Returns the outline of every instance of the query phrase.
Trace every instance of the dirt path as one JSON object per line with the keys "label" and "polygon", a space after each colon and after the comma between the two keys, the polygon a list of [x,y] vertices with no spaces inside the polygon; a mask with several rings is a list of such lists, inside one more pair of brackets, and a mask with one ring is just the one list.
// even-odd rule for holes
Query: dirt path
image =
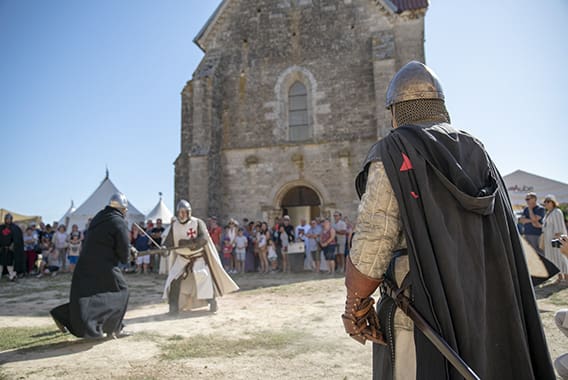
{"label": "dirt path", "polygon": [[[46,341],[33,348],[18,348],[0,352],[0,379],[117,379],[152,379],[189,377],[199,379],[355,379],[371,377],[371,345],[361,346],[346,336],[339,317],[344,307],[343,278],[305,273],[289,275],[267,275],[249,274],[235,278],[243,290],[219,299],[219,312],[215,314],[202,310],[184,314],[177,318],[166,317],[167,305],[160,300],[164,277],[156,275],[127,275],[132,295],[125,321],[133,336],[117,340],[86,341],[58,334],[47,313],[50,308],[67,300],[69,277],[64,275],[53,278],[23,280],[16,284],[0,282],[0,327],[35,329],[34,339]],[[553,311],[567,304],[568,290],[548,287],[543,291],[539,290],[539,303],[552,354],[556,356],[568,346],[566,339],[554,326]]]}

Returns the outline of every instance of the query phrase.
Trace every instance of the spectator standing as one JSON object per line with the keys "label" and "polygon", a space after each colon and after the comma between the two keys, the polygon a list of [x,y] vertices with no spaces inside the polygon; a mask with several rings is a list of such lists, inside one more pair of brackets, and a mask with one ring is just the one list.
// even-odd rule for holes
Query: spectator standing
{"label": "spectator standing", "polygon": [[238,223],[235,219],[231,218],[229,221],[228,225],[229,227],[227,232],[227,236],[229,237],[232,248],[233,248],[230,267],[231,269],[229,273],[236,273],[235,258],[236,250],[235,252],[236,243],[235,245],[235,240],[238,234]]}
{"label": "spectator standing", "polygon": [[244,232],[243,228],[239,228],[237,235],[235,239],[235,253],[236,251],[235,260],[235,273],[244,273],[244,266],[246,257],[246,253],[248,245],[248,240],[246,236],[244,236]]}
{"label": "spectator standing", "polygon": [[221,247],[221,236],[223,232],[222,228],[218,225],[217,217],[215,216],[214,216],[210,218],[209,229],[209,233],[214,244],[218,252],[222,252]]}
{"label": "spectator standing", "polygon": [[[162,234],[164,233],[165,229],[162,224],[163,222],[161,218],[156,219],[156,224],[149,232],[153,240],[160,246],[162,245]],[[160,272],[159,271],[160,256],[156,255],[152,255],[151,262],[151,268],[152,272],[156,273]]]}
{"label": "spectator standing", "polygon": [[68,238],[65,225],[58,225],[58,229],[54,234],[52,238],[52,242],[56,251],[57,251],[58,257],[60,261],[60,265],[62,272],[67,272],[67,258]]}
{"label": "spectator standing", "polygon": [[324,254],[326,260],[328,264],[329,274],[335,274],[335,265],[336,243],[336,234],[328,218],[323,221],[322,231],[320,235],[320,245]]}
{"label": "spectator standing", "polygon": [[528,243],[538,252],[543,253],[539,247],[539,239],[542,233],[542,222],[546,212],[545,208],[538,204],[537,199],[537,195],[533,192],[526,193],[525,200],[527,204],[522,213],[523,216],[519,218],[519,221],[522,225],[523,234]]}
{"label": "spectator standing", "polygon": [[260,228],[257,232],[257,240],[256,238],[257,243],[259,262],[260,267],[259,272],[262,273],[269,273],[268,252],[268,241],[269,237],[268,226],[266,222],[262,222]]}
{"label": "spectator standing", "polygon": [[337,271],[341,273],[344,272],[345,254],[347,227],[346,223],[342,219],[342,213],[336,210],[333,215],[334,221],[331,225],[335,231],[336,235],[337,249],[336,253]]}
{"label": "spectator standing", "polygon": [[35,270],[35,262],[37,258],[37,254],[36,250],[38,242],[37,238],[32,228],[28,227],[25,232],[23,239],[24,247],[24,251],[26,256],[27,268],[27,272],[30,276]]}
{"label": "spectator standing", "polygon": [[289,272],[290,270],[288,263],[288,250],[289,246],[290,238],[287,233],[284,225],[281,225],[280,228],[279,235],[281,247],[282,267],[281,265],[282,272]]}
{"label": "spectator standing", "polygon": [[[275,217],[273,225],[271,229],[271,240],[273,241],[274,247],[277,257],[277,262],[276,267],[281,269],[282,263],[282,247],[280,239],[280,227],[282,223],[281,219],[279,217]],[[269,260],[270,262],[270,257]]]}
{"label": "spectator standing", "polygon": [[307,238],[307,251],[312,260],[312,270],[319,274],[320,270],[320,253],[319,240],[322,228],[317,222],[314,218],[310,223],[310,227],[306,234]]}
{"label": "spectator standing", "polygon": [[230,239],[228,236],[224,238],[224,243],[222,253],[223,251],[223,260],[224,268],[227,273],[233,273],[232,267],[233,247],[231,243]]}
{"label": "spectator standing", "polygon": [[69,272],[73,273],[79,258],[82,243],[79,234],[70,233],[71,239],[69,242],[68,256],[69,264]]}
{"label": "spectator standing", "polygon": [[[142,252],[147,251],[150,247],[150,243],[149,239],[146,235],[141,232],[138,232],[133,244],[138,252]],[[137,257],[136,262],[137,266],[136,267],[136,273],[148,273],[148,269],[150,264],[150,255],[143,255]]]}
{"label": "spectator standing", "polygon": [[567,231],[562,211],[558,207],[557,201],[554,195],[547,195],[544,200],[544,205],[546,209],[546,213],[542,224],[538,224],[542,227],[543,235],[543,248],[545,257],[557,266],[560,271],[558,277],[558,282],[568,282],[568,260],[560,251],[560,249],[552,246],[551,240],[558,239],[563,235],[567,235]]}

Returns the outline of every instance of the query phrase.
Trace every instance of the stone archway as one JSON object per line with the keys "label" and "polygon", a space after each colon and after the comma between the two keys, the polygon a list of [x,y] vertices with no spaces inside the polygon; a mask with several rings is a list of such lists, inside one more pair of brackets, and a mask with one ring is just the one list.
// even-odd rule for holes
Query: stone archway
{"label": "stone archway", "polygon": [[295,226],[299,224],[301,219],[305,219],[309,223],[310,220],[321,215],[322,201],[320,196],[313,188],[303,185],[298,185],[288,189],[282,193],[279,204],[281,215],[289,215],[292,223]]}

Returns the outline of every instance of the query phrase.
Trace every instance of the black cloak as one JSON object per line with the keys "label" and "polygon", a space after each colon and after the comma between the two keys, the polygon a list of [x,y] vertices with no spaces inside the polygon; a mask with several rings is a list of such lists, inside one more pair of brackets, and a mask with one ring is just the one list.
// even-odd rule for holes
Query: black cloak
{"label": "black cloak", "polygon": [[[448,124],[429,124],[420,126],[406,125],[396,129],[373,148],[366,167],[371,161],[382,160],[388,177],[398,200],[408,248],[412,296],[415,307],[430,324],[483,380],[555,379],[529,273],[504,182],[492,161],[479,141],[466,133],[454,129]],[[417,371],[416,380],[463,379],[421,332],[415,328]],[[383,366],[388,360],[379,360],[384,346],[375,345],[374,374],[385,374]],[[358,177],[358,189],[365,181],[364,174]]]}
{"label": "black cloak", "polygon": [[119,210],[107,206],[94,217],[89,226],[87,236],[85,240],[72,278],[69,303],[57,307],[51,310],[51,315],[77,337],[94,338],[102,337],[103,333],[110,334],[114,332],[119,333],[123,326],[122,321],[127,308],[129,296],[128,288],[121,271],[118,267],[119,262],[127,263],[129,252],[129,235],[126,221]]}
{"label": "black cloak", "polygon": [[[0,225],[0,247],[9,247],[8,251],[0,252],[0,266],[14,266],[14,271],[17,273],[26,273],[26,263],[24,251],[23,234],[19,226],[11,222],[12,223]],[[4,270],[8,270],[5,267]]]}

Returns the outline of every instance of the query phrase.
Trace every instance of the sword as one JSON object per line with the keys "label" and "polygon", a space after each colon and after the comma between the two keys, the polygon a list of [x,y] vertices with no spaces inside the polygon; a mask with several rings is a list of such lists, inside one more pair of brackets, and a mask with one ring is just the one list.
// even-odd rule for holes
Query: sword
{"label": "sword", "polygon": [[138,225],[138,224],[134,222],[133,225],[139,229],[154,245],[159,249],[157,250],[161,250],[162,248],[151,236],[147,234],[145,230]]}
{"label": "sword", "polygon": [[480,380],[480,378],[440,335],[436,332],[414,307],[408,297],[403,294],[404,289],[400,289],[393,281],[385,277],[382,283],[391,289],[386,289],[384,294],[392,298],[400,309],[414,322],[416,326],[437,349],[451,364],[466,380]]}

